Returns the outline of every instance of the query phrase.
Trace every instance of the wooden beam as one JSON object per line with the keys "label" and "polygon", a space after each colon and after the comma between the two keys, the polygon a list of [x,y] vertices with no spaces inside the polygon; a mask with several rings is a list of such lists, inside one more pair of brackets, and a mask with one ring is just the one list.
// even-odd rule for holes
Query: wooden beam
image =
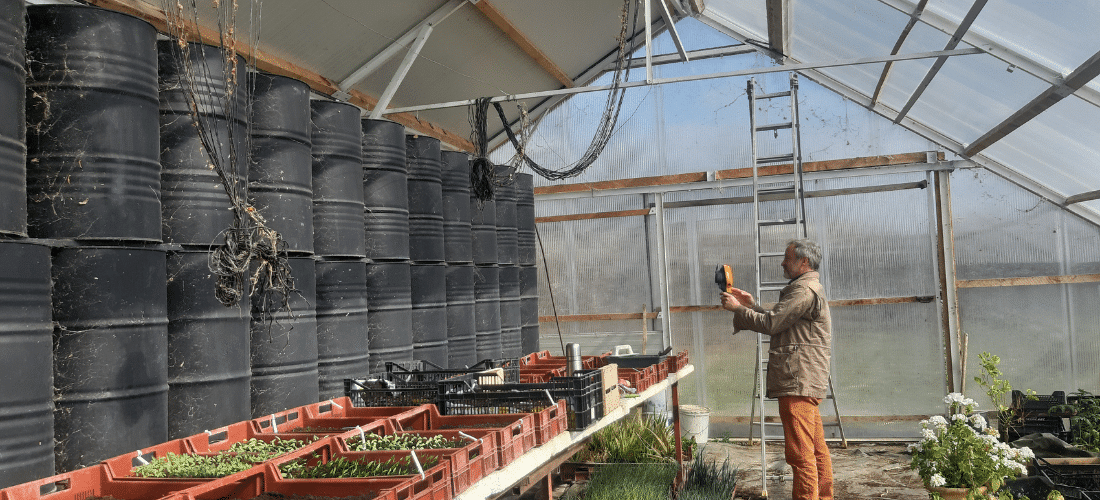
{"label": "wooden beam", "polygon": [[[239,53],[244,57],[252,57],[257,69],[270,73],[289,77],[302,81],[310,86],[313,90],[326,95],[331,95],[339,90],[338,85],[322,75],[255,48],[251,54],[247,53],[248,47],[244,47]],[[169,31],[165,14],[162,10],[139,0],[86,0],[91,5],[135,16],[152,24],[157,30],[165,33]],[[420,119],[413,114],[403,113],[386,115],[388,119],[401,124],[421,134],[430,136],[469,152],[474,152],[474,146],[469,140],[437,125]],[[189,24],[186,29],[198,37],[194,41],[217,46],[221,45],[218,31],[205,26],[194,26]],[[377,99],[358,91],[351,91],[349,102],[365,109],[372,109],[377,103]]]}
{"label": "wooden beam", "polygon": [[1031,120],[1087,84],[1100,74],[1100,52],[1097,52],[1073,71],[1062,83],[1053,85],[1031,101],[969,145],[963,152],[966,156],[973,156],[1018,129]]}
{"label": "wooden beam", "polygon": [[1100,282],[1100,274],[1086,274],[1082,275],[1069,275],[1047,276],[1004,278],[968,280],[956,280],[957,288],[975,288],[1017,286],[1051,285],[1060,284],[1089,283]]}
{"label": "wooden beam", "polygon": [[487,19],[499,29],[523,51],[548,73],[564,85],[571,88],[575,86],[574,81],[555,63],[544,53],[519,29],[510,21],[493,5],[487,0],[480,0],[473,4]]}
{"label": "wooden beam", "polygon": [[650,209],[638,209],[634,210],[630,210],[610,212],[605,212],[578,214],[574,214],[540,217],[536,218],[536,223],[560,222],[564,221],[597,219],[636,216],[642,216],[647,215],[651,212]]}
{"label": "wooden beam", "polygon": [[[557,322],[604,321],[616,321],[646,319],[657,319],[659,311],[640,313],[605,313],[566,315],[557,315]],[[931,303],[936,298],[929,296],[915,296],[911,297],[895,297],[839,300],[829,300],[830,307],[839,307],[888,304],[911,303]],[[670,307],[670,311],[675,314],[697,312],[725,311],[720,305],[688,305]],[[555,316],[539,316],[539,322],[555,322]],[[768,307],[775,305],[766,303],[762,306]]]}
{"label": "wooden beam", "polygon": [[[663,186],[707,181],[708,174],[704,172],[645,177],[619,180],[557,185],[536,187],[534,191],[536,195],[592,191],[638,187]],[[892,155],[888,155],[808,162],[803,163],[804,172],[826,171],[927,162],[927,153],[921,152]],[[733,169],[715,171],[715,179],[728,179],[747,178],[752,176],[752,168]],[[777,175],[791,172],[792,168],[791,164],[780,164],[759,169],[761,175]],[[940,151],[937,157],[940,162],[946,157]]]}

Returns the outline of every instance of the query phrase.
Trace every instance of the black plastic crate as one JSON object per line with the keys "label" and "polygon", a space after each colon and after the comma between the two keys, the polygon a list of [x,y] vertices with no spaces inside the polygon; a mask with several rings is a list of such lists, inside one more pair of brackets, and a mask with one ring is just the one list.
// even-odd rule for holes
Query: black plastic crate
{"label": "black plastic crate", "polygon": [[1067,404],[1067,398],[1064,391],[1055,391],[1050,395],[1036,395],[1029,397],[1021,391],[1014,389],[1011,393],[1011,409],[1021,411],[1025,414],[1046,414],[1053,407]]}
{"label": "black plastic crate", "polygon": [[437,403],[440,395],[439,387],[437,382],[425,383],[402,383],[396,384],[383,378],[369,378],[367,379],[344,379],[345,393],[355,407],[386,407],[417,406],[429,403]]}
{"label": "black plastic crate", "polygon": [[660,363],[664,363],[669,356],[665,355],[656,355],[634,354],[633,355],[609,356],[605,359],[605,364],[616,364],[620,368],[644,368],[648,366]]}
{"label": "black plastic crate", "polygon": [[452,380],[441,381],[440,412],[446,415],[465,415],[495,413],[529,413],[539,411],[561,399],[566,399],[568,409],[570,430],[582,430],[603,416],[602,374],[600,370],[585,370],[571,377],[554,377],[548,383],[532,384],[506,384],[470,387],[466,381]]}
{"label": "black plastic crate", "polygon": [[1056,489],[1060,490],[1067,498],[1085,498],[1081,493],[1100,491],[1100,464],[1053,464],[1041,457],[1036,457],[1036,466],[1041,476],[1049,479]]}
{"label": "black plastic crate", "polygon": [[[411,362],[386,362],[387,380],[395,382],[415,383],[434,382],[477,373],[497,368],[502,369],[505,383],[519,383],[519,359],[500,359],[498,360],[483,360],[467,368],[444,368],[425,360],[419,360]],[[490,376],[478,377],[480,382],[486,385],[499,382],[498,377]]]}
{"label": "black plastic crate", "polygon": [[1070,432],[1066,431],[1062,418],[1058,417],[1042,415],[1043,416],[1033,416],[1021,418],[1014,418],[1010,421],[1000,421],[1001,437],[1006,442],[1011,442],[1016,440],[1023,436],[1036,433],[1049,433],[1062,440],[1069,442],[1070,436]]}

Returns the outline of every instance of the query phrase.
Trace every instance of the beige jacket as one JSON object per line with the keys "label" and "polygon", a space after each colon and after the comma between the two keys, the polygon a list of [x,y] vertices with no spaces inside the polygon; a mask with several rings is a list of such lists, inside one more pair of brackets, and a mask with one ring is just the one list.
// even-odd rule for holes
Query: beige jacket
{"label": "beige jacket", "polygon": [[735,311],[734,328],[757,331],[771,336],[767,373],[766,397],[799,396],[825,398],[828,389],[831,346],[831,319],[829,306],[817,271],[810,271],[791,281],[780,293],[780,301],[770,310],[765,310],[758,305],[751,308],[739,308]]}

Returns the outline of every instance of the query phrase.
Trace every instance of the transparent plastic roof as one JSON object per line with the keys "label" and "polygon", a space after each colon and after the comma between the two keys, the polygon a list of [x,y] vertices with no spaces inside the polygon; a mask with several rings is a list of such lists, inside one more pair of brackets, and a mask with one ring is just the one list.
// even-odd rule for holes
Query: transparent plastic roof
{"label": "transparent plastic roof", "polygon": [[[950,57],[920,95],[900,124],[938,142],[948,150],[962,155],[967,146],[996,127],[1100,52],[1100,41],[1093,28],[1100,23],[1100,12],[1094,0],[1071,0],[1055,3],[1020,0],[999,0],[986,3],[956,48],[977,48],[983,53]],[[1094,80],[978,153],[969,158],[1035,189],[1057,203],[1070,196],[1100,189],[1100,169],[1096,168],[1100,152],[1100,81]],[[790,63],[813,63],[889,55],[917,6],[917,0],[799,0],[790,2],[791,20]],[[895,62],[876,105],[870,101],[886,64],[882,63],[803,71],[808,77],[890,119],[896,119],[935,62],[935,58]],[[942,51],[974,3],[970,1],[931,0],[901,47],[900,54]],[[766,0],[707,0],[701,18],[739,40],[768,45]],[[1096,202],[1087,202],[1077,206],[1095,213]]]}

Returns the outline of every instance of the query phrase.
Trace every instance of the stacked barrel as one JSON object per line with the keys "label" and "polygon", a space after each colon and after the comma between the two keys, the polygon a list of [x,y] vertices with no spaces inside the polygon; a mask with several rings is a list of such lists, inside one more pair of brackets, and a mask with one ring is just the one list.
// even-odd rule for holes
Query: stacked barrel
{"label": "stacked barrel", "polygon": [[[183,46],[171,41],[157,42],[158,52],[162,227],[165,242],[177,245],[167,256],[168,374],[168,434],[170,439],[187,436],[249,417],[249,317],[243,303],[227,308],[214,295],[214,278],[210,264],[213,248],[225,245],[223,231],[233,224],[234,215],[227,190],[211,165],[214,161],[197,133],[199,124],[191,113],[189,91],[199,92],[198,121],[213,136],[210,145],[214,157],[226,170],[231,187],[242,197],[247,193],[248,166],[246,160],[247,104],[244,81],[234,81],[233,74],[244,75],[244,62],[238,57],[229,68],[218,47],[191,43]],[[190,87],[189,78],[202,76],[206,85]]]}
{"label": "stacked barrel", "polygon": [[520,275],[520,316],[521,328],[520,341],[521,347],[520,352],[525,354],[539,351],[538,291],[537,244],[537,237],[535,229],[535,217],[533,179],[532,174],[516,173],[515,180],[517,203],[516,217],[517,233],[517,263]]}
{"label": "stacked barrel", "polygon": [[253,87],[251,110],[249,180],[248,188],[250,201],[271,228],[281,234],[284,240],[295,290],[286,296],[279,290],[267,290],[251,295],[251,413],[256,417],[316,401],[318,397],[318,361],[316,305],[316,267],[312,256],[314,243],[311,143],[311,114],[309,102],[309,88],[304,82],[281,76],[258,73],[249,75]]}
{"label": "stacked barrel", "polygon": [[52,323],[50,250],[47,246],[17,239],[27,235],[26,127],[24,108],[26,96],[24,47],[26,38],[25,9],[23,0],[2,0],[0,4],[0,108],[8,111],[0,115],[0,238],[0,278],[0,364],[6,368],[5,376],[0,378],[0,450],[0,488],[50,475],[54,473],[52,379]]}
{"label": "stacked barrel", "polygon": [[501,328],[501,349],[503,357],[512,358],[522,356],[521,335],[520,269],[518,263],[517,204],[517,192],[513,170],[506,166],[497,166],[495,170],[496,185],[495,194],[497,248],[497,259],[499,272]]}
{"label": "stacked barrel", "polygon": [[408,167],[409,223],[412,330],[412,354],[414,359],[425,360],[439,366],[446,366],[448,359],[446,276],[443,215],[441,145],[439,139],[417,136],[406,136],[406,155]]}
{"label": "stacked barrel", "polygon": [[344,394],[343,379],[359,377],[369,372],[367,322],[368,318],[366,240],[364,223],[362,134],[359,108],[349,104],[315,99],[311,104],[311,120],[313,199],[313,239],[316,256],[316,312],[319,398],[337,398]]}
{"label": "stacked barrel", "polygon": [[394,122],[374,119],[362,119],[363,188],[365,211],[365,240],[367,259],[366,287],[369,306],[367,328],[370,372],[385,370],[385,362],[412,361],[412,284],[410,257],[408,173],[404,127]]}
{"label": "stacked barrel", "polygon": [[480,200],[473,192],[470,199],[471,211],[472,258],[475,266],[474,271],[476,350],[477,359],[495,359],[504,356],[501,340],[500,271],[498,263],[496,211],[496,200]]}
{"label": "stacked barrel", "polygon": [[26,96],[28,235],[55,240],[52,262],[54,429],[57,468],[67,470],[95,463],[101,459],[167,440],[168,403],[166,257],[162,246],[160,157],[156,32],[150,24],[130,16],[77,5],[35,5],[27,8],[27,83]]}
{"label": "stacked barrel", "polygon": [[475,292],[475,271],[473,259],[471,216],[470,157],[464,152],[442,152],[443,231],[445,244],[446,272],[446,283],[448,356],[447,367],[460,368],[470,366],[480,360],[478,356],[475,314],[476,301]]}

